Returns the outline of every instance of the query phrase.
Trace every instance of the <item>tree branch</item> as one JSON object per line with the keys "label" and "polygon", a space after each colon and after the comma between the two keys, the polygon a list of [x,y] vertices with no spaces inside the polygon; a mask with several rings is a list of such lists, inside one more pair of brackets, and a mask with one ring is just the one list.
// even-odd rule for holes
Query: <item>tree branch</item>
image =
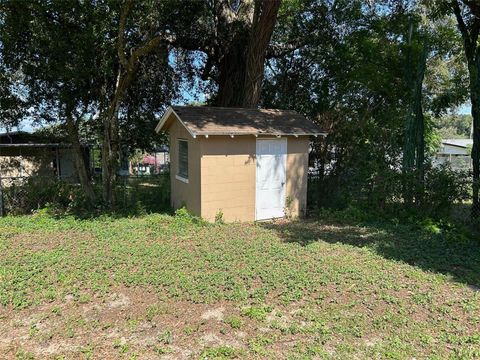
{"label": "tree branch", "polygon": [[125,43],[124,32],[125,34],[126,23],[127,17],[133,4],[133,0],[128,0],[122,8],[119,21],[118,37],[117,46],[117,50],[120,63],[125,67],[127,66],[127,60],[124,51]]}
{"label": "tree branch", "polygon": [[462,16],[460,7],[457,0],[452,1],[453,10],[457,20],[457,24],[462,36],[465,45],[465,49],[467,54],[467,57],[471,57],[472,45],[469,31],[466,25]]}
{"label": "tree branch", "polygon": [[148,41],[142,46],[138,48],[133,51],[128,62],[128,65],[131,65],[135,63],[139,58],[148,54],[154,49],[159,46],[159,45],[164,38],[162,35],[159,35],[154,37]]}
{"label": "tree branch", "polygon": [[266,59],[277,58],[282,57],[288,54],[305,46],[308,42],[305,38],[300,41],[298,41],[294,43],[280,44],[275,44],[273,43],[269,44],[266,55]]}
{"label": "tree branch", "polygon": [[480,6],[478,2],[479,1],[466,0],[462,0],[463,4],[464,4],[469,7],[473,15],[478,18],[480,17]]}

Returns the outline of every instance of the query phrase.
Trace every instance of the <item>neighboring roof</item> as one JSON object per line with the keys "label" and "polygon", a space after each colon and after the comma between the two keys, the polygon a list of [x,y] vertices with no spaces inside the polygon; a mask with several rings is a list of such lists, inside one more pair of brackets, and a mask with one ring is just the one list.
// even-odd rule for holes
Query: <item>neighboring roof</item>
{"label": "neighboring roof", "polygon": [[[35,133],[31,133],[23,131],[16,131],[10,132],[0,133],[0,148],[70,148],[72,144],[66,143],[49,142],[49,139],[44,136]],[[81,144],[84,147],[89,146]]]}
{"label": "neighboring roof", "polygon": [[10,144],[27,143],[38,142],[38,137],[31,133],[23,131],[11,131],[13,132],[8,132],[0,133],[0,144]]}
{"label": "neighboring roof", "polygon": [[325,133],[313,122],[297,112],[290,110],[266,109],[231,108],[219,107],[188,106],[172,106],[165,113],[156,128],[157,133],[163,130],[170,116],[174,114],[193,137],[200,135],[301,135],[324,135]]}
{"label": "neighboring roof", "polygon": [[472,145],[473,145],[473,139],[443,139],[442,142],[442,144],[447,145],[464,148],[467,148],[467,146]]}

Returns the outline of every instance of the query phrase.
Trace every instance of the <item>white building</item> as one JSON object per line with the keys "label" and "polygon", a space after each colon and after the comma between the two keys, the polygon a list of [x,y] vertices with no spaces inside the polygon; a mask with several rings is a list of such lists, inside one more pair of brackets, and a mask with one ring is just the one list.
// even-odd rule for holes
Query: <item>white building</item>
{"label": "white building", "polygon": [[470,169],[472,165],[471,152],[471,148],[473,144],[473,139],[443,139],[441,145],[439,149],[435,155],[433,161],[434,165],[439,165],[447,163],[450,164],[453,169]]}

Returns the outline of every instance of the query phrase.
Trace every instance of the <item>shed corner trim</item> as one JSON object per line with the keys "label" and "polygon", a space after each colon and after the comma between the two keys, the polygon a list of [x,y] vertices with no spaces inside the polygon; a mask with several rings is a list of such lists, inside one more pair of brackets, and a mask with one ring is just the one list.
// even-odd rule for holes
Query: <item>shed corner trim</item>
{"label": "shed corner trim", "polygon": [[172,106],[169,106],[165,113],[164,114],[155,128],[155,132],[158,133],[161,131],[171,114],[174,114],[176,118],[194,139],[196,138],[196,134],[191,131],[184,123],[181,119],[180,117],[175,111]]}

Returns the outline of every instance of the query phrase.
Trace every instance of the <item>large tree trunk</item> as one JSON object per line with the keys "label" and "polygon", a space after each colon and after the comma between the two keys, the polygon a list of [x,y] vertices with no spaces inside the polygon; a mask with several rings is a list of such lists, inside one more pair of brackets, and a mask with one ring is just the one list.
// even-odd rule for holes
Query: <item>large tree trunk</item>
{"label": "large tree trunk", "polygon": [[427,52],[426,44],[423,44],[421,53],[414,53],[414,48],[412,44],[412,38],[414,29],[412,23],[410,28],[407,58],[406,65],[406,82],[409,93],[409,102],[408,111],[405,124],[405,137],[403,151],[403,174],[404,176],[403,193],[404,200],[407,205],[412,205],[414,197],[417,206],[422,202],[424,190],[424,168],[425,146],[424,133],[425,129],[422,102],[423,95],[422,90],[426,66]]}
{"label": "large tree trunk", "polygon": [[96,199],[95,193],[88,173],[87,167],[79,138],[77,125],[70,112],[66,117],[69,137],[72,145],[72,151],[74,158],[74,165],[77,172],[82,189],[85,195],[87,200],[90,204],[94,204]]}
{"label": "large tree trunk", "polygon": [[245,93],[244,82],[246,65],[244,52],[247,45],[247,39],[242,34],[237,37],[230,47],[225,50],[227,51],[220,61],[219,66],[218,91],[215,103],[216,106],[227,107],[241,107],[243,104],[243,97]]}
{"label": "large tree trunk", "polygon": [[470,95],[472,108],[471,112],[473,119],[473,146],[471,156],[472,156],[473,170],[473,183],[472,187],[473,191],[473,196],[472,217],[476,219],[480,217],[480,171],[480,57],[479,50],[477,49],[474,61],[469,65],[470,81]]}
{"label": "large tree trunk", "polygon": [[472,203],[472,210],[471,214],[472,218],[477,219],[480,217],[480,200],[479,196],[480,184],[480,48],[478,45],[478,39],[480,28],[480,8],[475,1],[463,2],[466,7],[467,5],[475,18],[472,24],[468,27],[464,20],[458,1],[454,0],[452,4],[454,13],[457,20],[458,27],[462,35],[465,55],[467,62],[469,74],[469,82],[471,105],[471,112],[473,119],[473,146],[472,151],[473,175],[473,183],[472,188],[473,192]]}
{"label": "large tree trunk", "polygon": [[262,84],[264,76],[264,66],[267,47],[271,39],[276,21],[278,12],[282,0],[268,0],[270,1],[256,0],[255,5],[253,21],[246,53],[244,88],[244,93],[242,106],[248,108],[257,106],[260,99]]}
{"label": "large tree trunk", "polygon": [[260,99],[262,83],[264,75],[264,68],[266,52],[274,29],[281,0],[271,0],[267,1],[257,0],[255,2],[252,23],[249,32],[241,33],[231,42],[219,64],[219,77],[218,81],[219,87],[215,104],[218,106],[231,107],[240,107],[253,108],[257,106]]}

